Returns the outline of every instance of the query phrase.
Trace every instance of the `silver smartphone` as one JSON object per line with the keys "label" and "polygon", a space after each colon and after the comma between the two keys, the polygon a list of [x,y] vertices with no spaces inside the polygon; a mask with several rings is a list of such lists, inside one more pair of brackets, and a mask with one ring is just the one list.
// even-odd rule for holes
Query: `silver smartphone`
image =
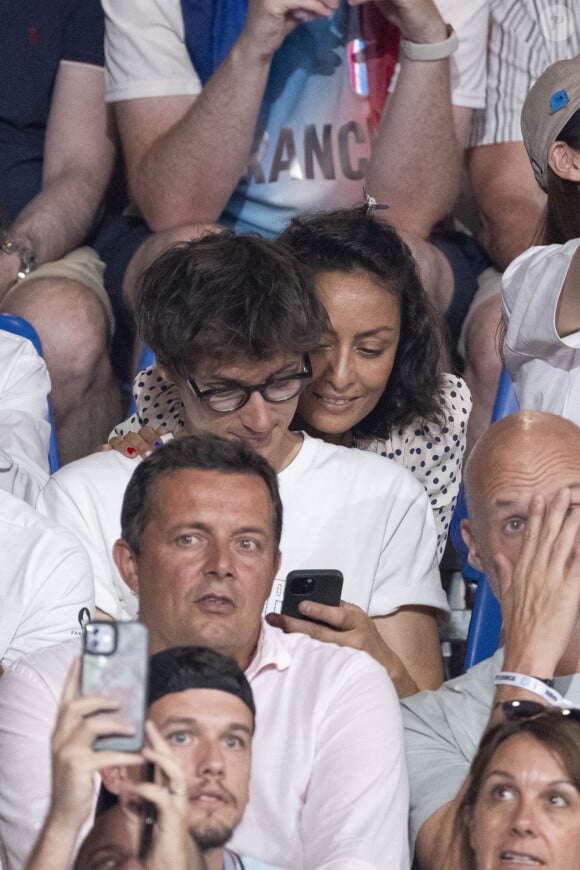
{"label": "silver smartphone", "polygon": [[140,623],[132,622],[92,621],[87,624],[84,631],[81,679],[81,692],[82,696],[99,695],[114,698],[119,702],[119,709],[113,712],[104,711],[95,715],[104,716],[131,726],[136,730],[133,736],[113,734],[96,738],[93,746],[95,750],[109,750],[131,752],[139,752],[143,746],[148,684],[148,629]]}

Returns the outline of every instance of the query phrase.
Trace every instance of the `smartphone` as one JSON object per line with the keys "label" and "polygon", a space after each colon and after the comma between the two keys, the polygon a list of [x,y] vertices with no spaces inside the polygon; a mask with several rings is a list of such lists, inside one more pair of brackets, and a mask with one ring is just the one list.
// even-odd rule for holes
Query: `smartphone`
{"label": "smartphone", "polygon": [[[148,857],[153,841],[154,826],[157,820],[157,808],[155,804],[150,801],[144,800],[141,810],[141,828],[138,857],[141,862]],[[146,766],[144,781],[149,782],[154,782],[155,774],[155,765],[149,761]]]}
{"label": "smartphone", "polygon": [[312,600],[325,605],[339,606],[340,602],[343,583],[343,576],[340,570],[332,569],[315,569],[313,570],[297,570],[289,572],[287,576],[281,613],[291,617],[298,618],[313,622],[319,622],[299,613],[298,604],[305,600]]}
{"label": "smartphone", "polygon": [[99,695],[115,698],[119,703],[119,710],[95,714],[133,726],[135,733],[129,736],[116,734],[98,737],[94,740],[93,749],[100,751],[107,750],[131,752],[139,752],[143,746],[148,684],[148,633],[145,625],[135,622],[92,621],[87,624],[84,631],[81,679],[81,692],[82,696]]}

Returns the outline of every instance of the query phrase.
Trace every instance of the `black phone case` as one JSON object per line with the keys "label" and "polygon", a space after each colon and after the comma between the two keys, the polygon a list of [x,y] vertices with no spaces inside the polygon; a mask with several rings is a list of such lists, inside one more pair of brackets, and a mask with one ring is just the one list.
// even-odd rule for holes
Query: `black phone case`
{"label": "black phone case", "polygon": [[[287,576],[281,612],[285,615],[313,622],[319,622],[299,613],[298,604],[305,600],[312,600],[322,604],[339,607],[343,583],[343,574],[338,570],[334,569],[292,570]],[[304,587],[308,580],[315,580],[314,585],[309,592]]]}

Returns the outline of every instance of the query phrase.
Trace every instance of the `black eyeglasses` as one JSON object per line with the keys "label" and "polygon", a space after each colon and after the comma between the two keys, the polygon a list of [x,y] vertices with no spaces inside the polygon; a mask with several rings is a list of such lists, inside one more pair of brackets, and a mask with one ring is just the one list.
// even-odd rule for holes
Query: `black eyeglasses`
{"label": "black eyeglasses", "polygon": [[546,706],[538,702],[529,700],[512,700],[498,703],[507,721],[516,721],[522,719],[529,719],[541,716],[547,713],[558,713],[567,718],[580,722],[580,709],[552,706]]}
{"label": "black eyeglasses", "polygon": [[272,404],[283,403],[299,395],[308,385],[312,378],[312,371],[309,358],[306,354],[304,357],[303,370],[284,377],[273,379],[261,384],[250,386],[239,386],[205,390],[201,391],[191,377],[186,380],[188,386],[197,399],[205,403],[214,411],[218,413],[230,413],[240,409],[248,402],[253,392],[259,392],[265,401]]}

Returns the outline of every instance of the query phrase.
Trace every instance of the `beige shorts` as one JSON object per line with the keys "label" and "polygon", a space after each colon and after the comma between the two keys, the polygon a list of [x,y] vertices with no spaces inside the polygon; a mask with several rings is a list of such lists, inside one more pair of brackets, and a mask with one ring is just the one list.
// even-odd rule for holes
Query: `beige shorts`
{"label": "beige shorts", "polygon": [[68,279],[73,280],[92,290],[104,307],[109,321],[111,335],[113,334],[115,322],[110,300],[104,286],[103,279],[105,264],[94,250],[86,245],[75,250],[58,260],[42,264],[33,272],[18,283],[22,284],[39,278]]}

